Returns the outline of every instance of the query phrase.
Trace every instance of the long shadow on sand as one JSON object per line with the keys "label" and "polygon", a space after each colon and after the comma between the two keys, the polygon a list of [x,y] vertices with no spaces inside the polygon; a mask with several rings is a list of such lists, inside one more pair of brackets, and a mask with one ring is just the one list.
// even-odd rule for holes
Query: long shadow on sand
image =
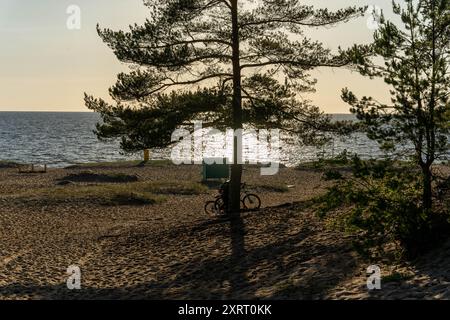
{"label": "long shadow on sand", "polygon": [[[234,220],[209,223],[202,223],[181,232],[190,232],[194,237],[207,238],[217,233],[229,236],[229,246],[222,256],[193,256],[187,262],[165,266],[156,280],[143,282],[134,286],[105,289],[84,287],[79,291],[69,291],[64,284],[57,286],[41,286],[33,284],[13,284],[0,287],[1,294],[5,297],[21,294],[28,294],[41,299],[222,299],[251,299],[260,298],[283,299],[319,299],[325,297],[327,290],[334,287],[353,273],[357,265],[350,245],[346,242],[322,237],[323,228],[304,222],[293,232],[290,226],[295,219],[302,219],[301,213],[296,212],[301,209],[298,205],[296,209],[277,207],[275,214],[269,209]],[[272,222],[263,228],[259,228],[258,221],[263,217]],[[282,236],[265,241],[264,237],[275,231]],[[153,245],[154,239],[142,237],[141,241]],[[251,245],[246,241],[251,234]]]}
{"label": "long shadow on sand", "polygon": [[[412,281],[408,277],[387,283],[382,283],[383,290],[371,292],[371,299],[426,299],[450,300],[450,273],[449,269],[450,263],[450,240],[446,240],[438,247],[421,257],[409,263],[410,267],[414,269],[414,277]],[[418,281],[413,281],[416,279],[421,279]]]}

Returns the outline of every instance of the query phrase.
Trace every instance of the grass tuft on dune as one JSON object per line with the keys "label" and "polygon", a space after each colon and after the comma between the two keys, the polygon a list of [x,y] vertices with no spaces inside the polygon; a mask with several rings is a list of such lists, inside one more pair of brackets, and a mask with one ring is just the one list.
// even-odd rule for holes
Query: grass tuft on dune
{"label": "grass tuft on dune", "polygon": [[130,167],[163,167],[173,165],[173,163],[169,160],[153,160],[145,162],[140,160],[132,160],[130,161],[123,161],[107,162],[89,163],[85,163],[69,166],[65,169],[86,169],[93,168],[91,169],[107,168]]}
{"label": "grass tuft on dune", "polygon": [[135,175],[131,175],[120,173],[105,173],[99,174],[93,172],[89,170],[87,171],[83,171],[79,173],[70,174],[62,179],[61,181],[74,182],[85,182],[90,183],[88,182],[109,183],[120,183],[137,182],[139,178]]}
{"label": "grass tuft on dune", "polygon": [[75,201],[88,201],[100,203],[107,205],[150,205],[164,202],[167,198],[163,195],[196,195],[203,194],[208,192],[208,188],[198,183],[192,182],[133,182],[135,183],[113,184],[81,185],[73,184],[48,188],[44,188],[26,191],[14,195],[4,196],[0,198],[22,202],[33,201],[44,202],[48,204]]}

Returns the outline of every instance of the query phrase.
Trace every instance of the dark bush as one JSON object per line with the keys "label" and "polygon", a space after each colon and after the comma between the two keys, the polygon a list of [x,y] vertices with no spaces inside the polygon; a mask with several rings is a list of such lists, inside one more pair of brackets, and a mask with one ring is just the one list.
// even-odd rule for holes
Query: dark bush
{"label": "dark bush", "polygon": [[447,213],[442,211],[424,210],[422,206],[421,175],[406,163],[395,163],[387,160],[383,161],[363,161],[355,156],[352,161],[352,174],[347,177],[336,175],[337,183],[323,196],[318,199],[320,215],[324,217],[333,212],[338,214],[333,216],[345,230],[356,235],[355,245],[360,252],[371,256],[382,253],[386,245],[392,243],[396,244],[403,256],[409,258],[413,258],[431,247],[446,234],[449,225]]}

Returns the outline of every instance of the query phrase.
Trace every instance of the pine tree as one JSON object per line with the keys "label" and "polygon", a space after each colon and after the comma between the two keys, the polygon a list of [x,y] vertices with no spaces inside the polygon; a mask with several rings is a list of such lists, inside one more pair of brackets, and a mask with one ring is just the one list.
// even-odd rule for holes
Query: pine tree
{"label": "pine tree", "polygon": [[[366,126],[369,137],[378,141],[382,146],[392,150],[396,155],[405,154],[412,155],[416,164],[421,168],[423,183],[423,194],[422,199],[424,209],[432,209],[432,182],[433,178],[432,167],[436,160],[445,159],[448,150],[450,103],[450,0],[405,0],[403,5],[393,2],[394,13],[400,17],[403,25],[397,26],[383,18],[380,29],[375,33],[373,47],[375,59],[363,59],[359,69],[362,74],[371,77],[382,77],[387,84],[391,86],[392,104],[383,104],[370,97],[359,99],[348,89],[343,90],[343,99],[352,106],[352,110]],[[380,65],[375,62],[381,57],[384,61],[384,65]]]}
{"label": "pine tree", "polygon": [[[302,5],[300,0],[153,0],[144,2],[150,9],[149,19],[141,26],[133,25],[128,32],[97,28],[101,37],[111,48],[119,60],[136,69],[128,74],[120,74],[116,85],[109,92],[117,104],[112,106],[102,100],[86,95],[86,104],[89,108],[102,114],[105,124],[97,127],[99,138],[126,136],[124,145],[131,149],[137,146],[146,147],[168,143],[167,134],[173,126],[182,124],[194,117],[204,115],[218,119],[229,119],[229,124],[233,130],[241,130],[245,122],[252,123],[276,117],[298,122],[300,129],[308,131],[319,124],[315,121],[321,117],[318,109],[305,104],[292,97],[296,102],[280,105],[279,100],[267,85],[282,87],[290,92],[312,90],[315,82],[309,78],[308,72],[317,67],[343,67],[365,53],[354,50],[341,51],[335,54],[322,44],[303,35],[303,27],[324,27],[347,21],[364,13],[364,8],[352,7],[332,12],[326,9],[315,10],[312,6]],[[239,213],[242,170],[237,141],[235,141],[230,187],[230,212]],[[200,86],[197,92],[185,92],[192,85]],[[179,108],[186,106],[184,110],[178,112],[175,103],[181,102]],[[207,95],[212,98],[209,106],[205,104]],[[138,124],[141,116],[147,125]],[[179,91],[167,95],[166,90]],[[284,94],[284,101],[288,100],[290,94]],[[293,104],[297,111],[291,112]],[[251,117],[264,114],[257,119]],[[284,85],[277,82],[286,80]],[[269,106],[278,106],[275,110]],[[144,134],[148,128],[150,133]],[[155,124],[155,130],[150,129]]]}

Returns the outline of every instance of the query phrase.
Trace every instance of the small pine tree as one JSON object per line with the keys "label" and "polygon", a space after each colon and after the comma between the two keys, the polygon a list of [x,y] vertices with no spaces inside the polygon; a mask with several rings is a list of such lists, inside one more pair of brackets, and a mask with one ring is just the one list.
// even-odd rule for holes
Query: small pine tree
{"label": "small pine tree", "polygon": [[363,59],[359,69],[362,75],[373,77],[382,77],[387,84],[391,86],[392,104],[383,104],[370,97],[359,99],[349,89],[344,89],[342,97],[352,107],[351,111],[364,123],[369,137],[379,142],[384,147],[392,150],[398,155],[408,154],[413,156],[414,162],[420,167],[422,175],[422,205],[425,210],[432,209],[432,182],[433,178],[432,167],[436,160],[445,159],[448,150],[450,103],[450,0],[405,0],[403,5],[393,2],[394,13],[400,17],[403,25],[397,26],[383,18],[379,30],[374,34],[373,52],[376,57],[384,59],[384,65],[375,63],[376,59]]}

